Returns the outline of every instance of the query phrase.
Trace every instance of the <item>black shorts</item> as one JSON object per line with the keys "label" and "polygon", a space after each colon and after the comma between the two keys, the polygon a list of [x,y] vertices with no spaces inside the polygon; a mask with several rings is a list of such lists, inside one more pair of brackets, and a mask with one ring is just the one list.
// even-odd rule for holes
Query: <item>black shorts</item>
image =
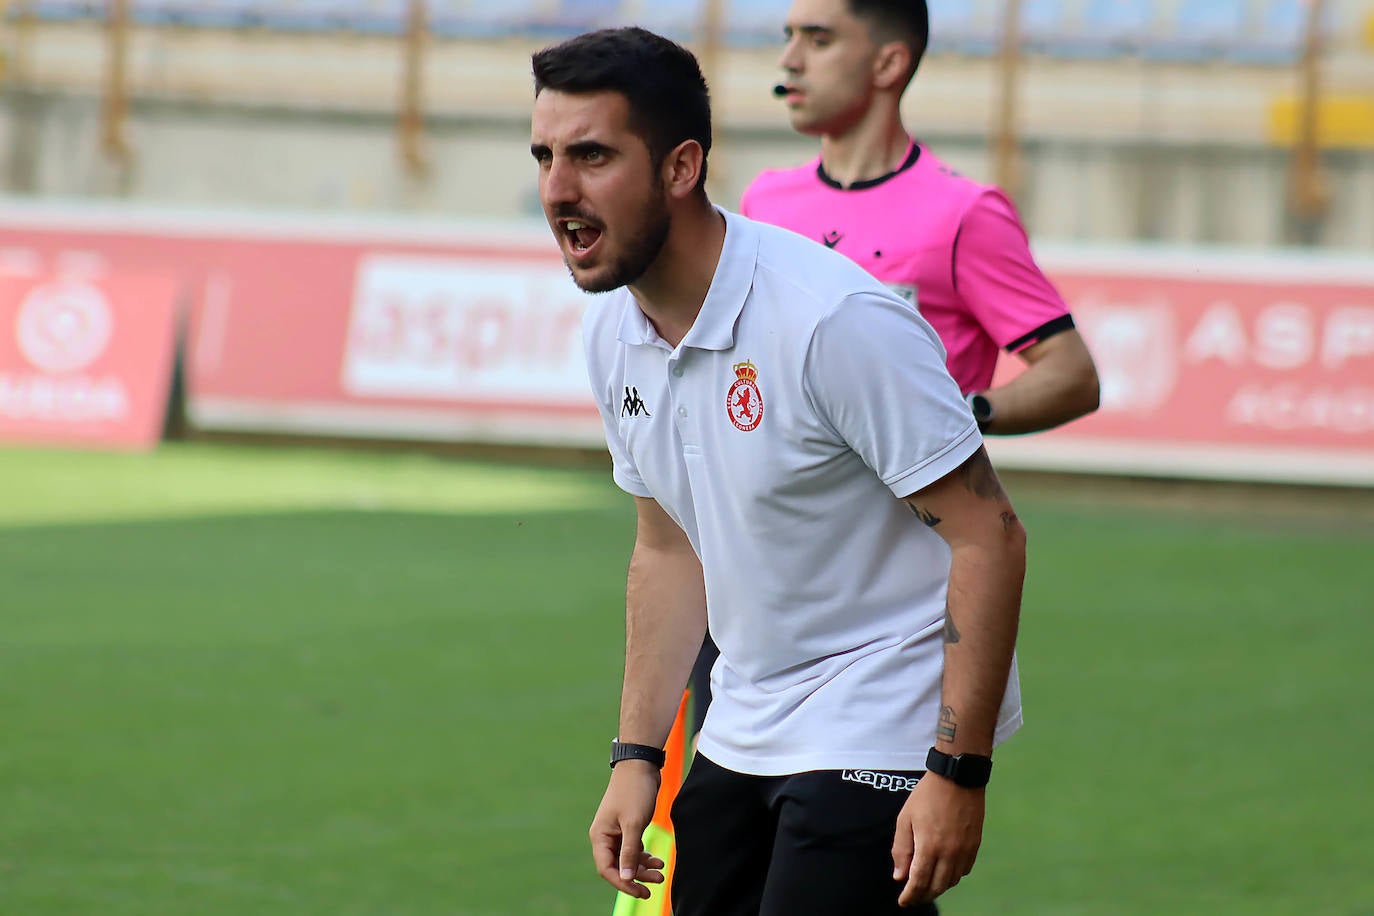
{"label": "black shorts", "polygon": [[905,882],[893,881],[891,851],[897,817],[921,771],[814,771],[789,776],[767,777],[744,775],[722,768],[698,753],[672,809],[677,855],[672,887],[673,916],[929,916],[938,912],[934,905],[903,909],[896,902]]}

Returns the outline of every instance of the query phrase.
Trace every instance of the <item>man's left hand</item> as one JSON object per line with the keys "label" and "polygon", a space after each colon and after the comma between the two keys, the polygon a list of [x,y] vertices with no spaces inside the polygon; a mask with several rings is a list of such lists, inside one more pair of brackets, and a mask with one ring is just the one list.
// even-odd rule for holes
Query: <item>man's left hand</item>
{"label": "man's left hand", "polygon": [[985,811],[986,789],[964,788],[937,774],[927,773],[919,782],[899,814],[892,850],[895,880],[906,880],[898,904],[908,907],[930,902],[955,885],[972,870],[981,841]]}

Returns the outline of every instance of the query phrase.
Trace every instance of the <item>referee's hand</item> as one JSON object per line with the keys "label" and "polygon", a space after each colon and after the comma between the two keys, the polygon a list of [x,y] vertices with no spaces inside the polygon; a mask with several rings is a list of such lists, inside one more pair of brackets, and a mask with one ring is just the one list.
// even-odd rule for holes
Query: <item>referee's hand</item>
{"label": "referee's hand", "polygon": [[625,760],[616,765],[589,832],[594,862],[600,876],[619,891],[640,899],[649,899],[650,891],[646,884],[663,884],[665,862],[643,850],[643,833],[651,821],[661,780],[658,768],[645,761]]}
{"label": "referee's hand", "polygon": [[893,879],[906,882],[899,896],[899,905],[909,907],[931,902],[955,885],[972,870],[981,841],[985,809],[986,789],[964,788],[937,774],[928,773],[920,779],[899,815],[892,850],[894,868]]}

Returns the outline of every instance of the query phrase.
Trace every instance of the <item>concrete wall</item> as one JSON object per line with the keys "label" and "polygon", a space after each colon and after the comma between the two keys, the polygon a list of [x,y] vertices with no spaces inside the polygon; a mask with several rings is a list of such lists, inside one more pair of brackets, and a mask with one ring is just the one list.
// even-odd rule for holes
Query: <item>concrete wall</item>
{"label": "concrete wall", "polygon": [[[3,192],[46,197],[121,197],[148,204],[298,210],[355,211],[503,218],[536,212],[525,113],[433,118],[428,131],[429,177],[415,180],[401,166],[392,118],[378,113],[315,112],[255,106],[136,100],[126,130],[132,154],[126,167],[102,152],[100,105],[93,97],[48,91],[10,92],[0,103],[0,180]],[[1170,142],[1129,139],[1035,137],[1024,148],[1024,180],[1018,202],[1034,235],[1050,239],[1100,241],[1150,240],[1268,246],[1301,241],[1300,229],[1286,214],[1287,151],[1266,145]],[[747,182],[764,167],[803,162],[814,155],[814,143],[784,129],[725,124],[720,128],[713,165],[713,194],[719,202],[733,207]],[[1325,157],[1333,200],[1329,216],[1311,235],[1316,244],[1374,252],[1374,151],[1337,151]],[[985,136],[953,131],[924,136],[939,154],[968,175],[992,180]]]}

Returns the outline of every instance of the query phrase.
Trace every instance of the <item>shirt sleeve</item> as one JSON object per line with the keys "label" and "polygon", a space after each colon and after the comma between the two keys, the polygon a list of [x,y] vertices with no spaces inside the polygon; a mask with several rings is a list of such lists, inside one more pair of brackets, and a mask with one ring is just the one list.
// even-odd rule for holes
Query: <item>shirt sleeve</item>
{"label": "shirt sleeve", "polygon": [[945,351],[933,329],[910,306],[898,299],[873,293],[862,293],[848,297],[819,323],[810,342],[804,375],[805,390],[820,415],[899,498],[910,495],[955,470],[983,444],[970,409],[945,366]]}
{"label": "shirt sleeve", "polygon": [[963,216],[955,244],[953,275],[956,291],[979,323],[1002,349],[1019,350],[1072,325],[1068,307],[1056,289],[1036,264],[1030,250],[1028,238],[1013,204],[1000,189],[986,189]]}

